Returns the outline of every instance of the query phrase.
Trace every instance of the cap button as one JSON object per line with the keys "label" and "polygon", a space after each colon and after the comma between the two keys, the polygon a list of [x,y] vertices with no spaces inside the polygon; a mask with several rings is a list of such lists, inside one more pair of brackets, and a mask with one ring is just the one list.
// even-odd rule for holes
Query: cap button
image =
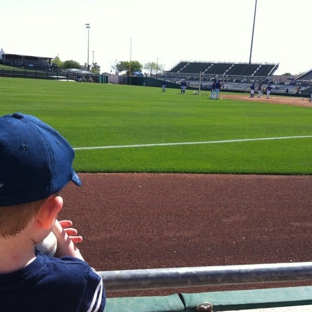
{"label": "cap button", "polygon": [[14,118],[18,119],[22,119],[24,116],[20,113],[15,113],[11,116]]}

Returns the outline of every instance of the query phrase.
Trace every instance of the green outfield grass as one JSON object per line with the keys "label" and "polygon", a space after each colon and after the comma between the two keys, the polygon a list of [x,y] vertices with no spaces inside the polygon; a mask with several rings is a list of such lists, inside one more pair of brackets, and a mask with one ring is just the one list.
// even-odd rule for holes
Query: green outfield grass
{"label": "green outfield grass", "polygon": [[[187,91],[184,96],[176,89],[169,89],[164,93],[158,88],[116,85],[7,78],[0,78],[0,115],[7,114],[17,111],[37,116],[57,129],[64,135],[76,150],[75,168],[81,172],[165,172],[282,174],[312,174],[312,138],[297,138],[301,136],[312,136],[312,109],[308,107],[300,107],[285,105],[274,105],[264,102],[225,100],[209,100],[204,91],[202,95],[193,95],[193,91]],[[99,149],[80,149],[80,148],[102,147]],[[260,139],[254,141],[245,139]]]}

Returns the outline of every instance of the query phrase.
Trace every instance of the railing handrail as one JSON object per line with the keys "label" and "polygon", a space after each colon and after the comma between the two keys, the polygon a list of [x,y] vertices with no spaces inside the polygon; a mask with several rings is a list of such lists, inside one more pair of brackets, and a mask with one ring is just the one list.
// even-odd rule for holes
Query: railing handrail
{"label": "railing handrail", "polygon": [[98,271],[105,283],[106,292],[121,291],[144,290],[152,289],[187,288],[192,287],[213,286],[258,283],[269,283],[312,280],[312,262],[300,262],[296,263],[255,264],[241,265],[217,266],[195,267],[165,268],[153,269],[130,270],[108,271]]}

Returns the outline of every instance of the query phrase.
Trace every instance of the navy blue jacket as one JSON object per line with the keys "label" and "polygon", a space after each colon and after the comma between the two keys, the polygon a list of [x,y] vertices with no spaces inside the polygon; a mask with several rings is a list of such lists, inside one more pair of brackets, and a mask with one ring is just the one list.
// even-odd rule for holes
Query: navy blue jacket
{"label": "navy blue jacket", "polygon": [[104,311],[106,300],[105,291],[101,277],[85,262],[76,258],[70,257],[55,258],[42,255],[44,256],[37,256],[34,261],[24,268],[9,274],[0,274],[0,311],[5,312],[13,312],[17,311],[30,312],[55,312],[69,312]]}

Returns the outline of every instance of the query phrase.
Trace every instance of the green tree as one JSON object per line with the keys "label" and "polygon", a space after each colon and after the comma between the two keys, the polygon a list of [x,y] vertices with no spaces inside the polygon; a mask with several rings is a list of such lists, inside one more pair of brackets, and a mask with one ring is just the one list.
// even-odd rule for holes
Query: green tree
{"label": "green tree", "polygon": [[63,62],[60,60],[59,56],[56,56],[53,60],[52,58],[51,64],[52,62],[53,67],[58,68],[56,69],[62,68]]}
{"label": "green tree", "polygon": [[138,71],[142,71],[143,66],[142,65],[142,64],[137,61],[130,61],[132,62],[126,61],[120,61],[116,66],[116,67],[119,73],[120,72],[126,71],[128,76],[133,74],[133,72]]}
{"label": "green tree", "polygon": [[96,74],[99,74],[100,72],[100,67],[96,62],[92,64],[91,71],[92,72]]}
{"label": "green tree", "polygon": [[163,70],[162,66],[154,62],[149,62],[144,65],[144,69],[148,70],[150,73],[150,75],[155,74],[160,71],[164,71]]}
{"label": "green tree", "polygon": [[66,69],[73,68],[80,69],[81,67],[81,65],[77,62],[73,60],[68,60],[64,62],[63,63],[62,68]]}

